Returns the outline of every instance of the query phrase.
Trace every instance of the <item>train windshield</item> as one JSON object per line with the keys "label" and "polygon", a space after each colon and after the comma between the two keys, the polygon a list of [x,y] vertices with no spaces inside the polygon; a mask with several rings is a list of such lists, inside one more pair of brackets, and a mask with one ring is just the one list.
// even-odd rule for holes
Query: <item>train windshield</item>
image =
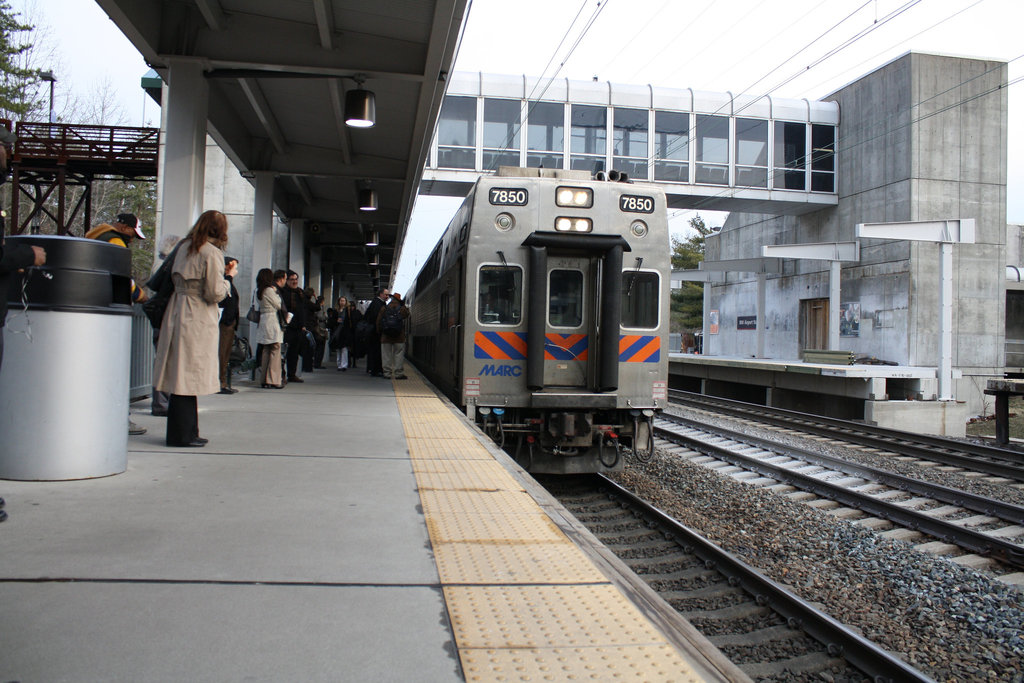
{"label": "train windshield", "polygon": [[521,267],[510,265],[485,265],[480,267],[478,287],[479,296],[478,305],[478,317],[481,324],[517,325],[521,322],[522,272]]}
{"label": "train windshield", "polygon": [[628,328],[656,328],[658,324],[659,294],[659,275],[655,272],[631,270],[622,272],[621,326]]}

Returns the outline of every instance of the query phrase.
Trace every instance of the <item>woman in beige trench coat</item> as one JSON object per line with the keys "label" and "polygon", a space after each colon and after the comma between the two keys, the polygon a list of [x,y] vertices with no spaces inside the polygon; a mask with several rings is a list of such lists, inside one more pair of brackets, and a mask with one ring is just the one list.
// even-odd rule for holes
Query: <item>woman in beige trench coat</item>
{"label": "woman in beige trench coat", "polygon": [[208,442],[199,436],[198,427],[197,396],[217,393],[219,389],[219,302],[227,296],[230,284],[225,278],[223,248],[227,241],[227,220],[223,213],[211,210],[203,213],[188,234],[173,263],[172,276],[175,290],[170,299],[161,326],[154,371],[156,389],[170,394],[167,419],[166,444],[173,447],[198,447]]}

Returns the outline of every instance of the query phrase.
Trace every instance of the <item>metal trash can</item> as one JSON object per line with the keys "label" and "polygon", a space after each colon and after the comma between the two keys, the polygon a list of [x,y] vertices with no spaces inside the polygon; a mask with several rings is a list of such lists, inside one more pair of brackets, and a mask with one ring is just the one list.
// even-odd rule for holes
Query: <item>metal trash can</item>
{"label": "metal trash can", "polygon": [[83,238],[33,235],[6,237],[8,244],[20,243],[43,247],[47,253],[47,264],[11,277],[8,294],[9,308],[4,331],[4,355],[0,375],[0,479],[29,480],[65,480],[101,477],[125,472],[127,465],[127,434],[131,329],[131,253],[125,247]]}

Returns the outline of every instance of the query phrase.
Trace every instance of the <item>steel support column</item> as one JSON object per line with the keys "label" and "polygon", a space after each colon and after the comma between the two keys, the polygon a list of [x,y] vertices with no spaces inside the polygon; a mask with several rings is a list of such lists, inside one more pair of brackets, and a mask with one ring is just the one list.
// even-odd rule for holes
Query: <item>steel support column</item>
{"label": "steel support column", "polygon": [[188,57],[169,57],[167,99],[164,104],[167,111],[163,171],[163,184],[160,204],[163,226],[172,226],[183,234],[193,225],[201,212],[203,203],[208,100],[208,86],[204,77],[202,60]]}

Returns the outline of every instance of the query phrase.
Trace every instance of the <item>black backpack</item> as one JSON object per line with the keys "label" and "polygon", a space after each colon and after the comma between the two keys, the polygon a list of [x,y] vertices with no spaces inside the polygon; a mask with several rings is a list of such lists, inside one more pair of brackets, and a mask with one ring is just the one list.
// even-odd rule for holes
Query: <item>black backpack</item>
{"label": "black backpack", "polygon": [[393,307],[389,306],[384,311],[381,321],[381,333],[386,336],[393,337],[400,335],[404,328],[404,323],[400,306]]}

